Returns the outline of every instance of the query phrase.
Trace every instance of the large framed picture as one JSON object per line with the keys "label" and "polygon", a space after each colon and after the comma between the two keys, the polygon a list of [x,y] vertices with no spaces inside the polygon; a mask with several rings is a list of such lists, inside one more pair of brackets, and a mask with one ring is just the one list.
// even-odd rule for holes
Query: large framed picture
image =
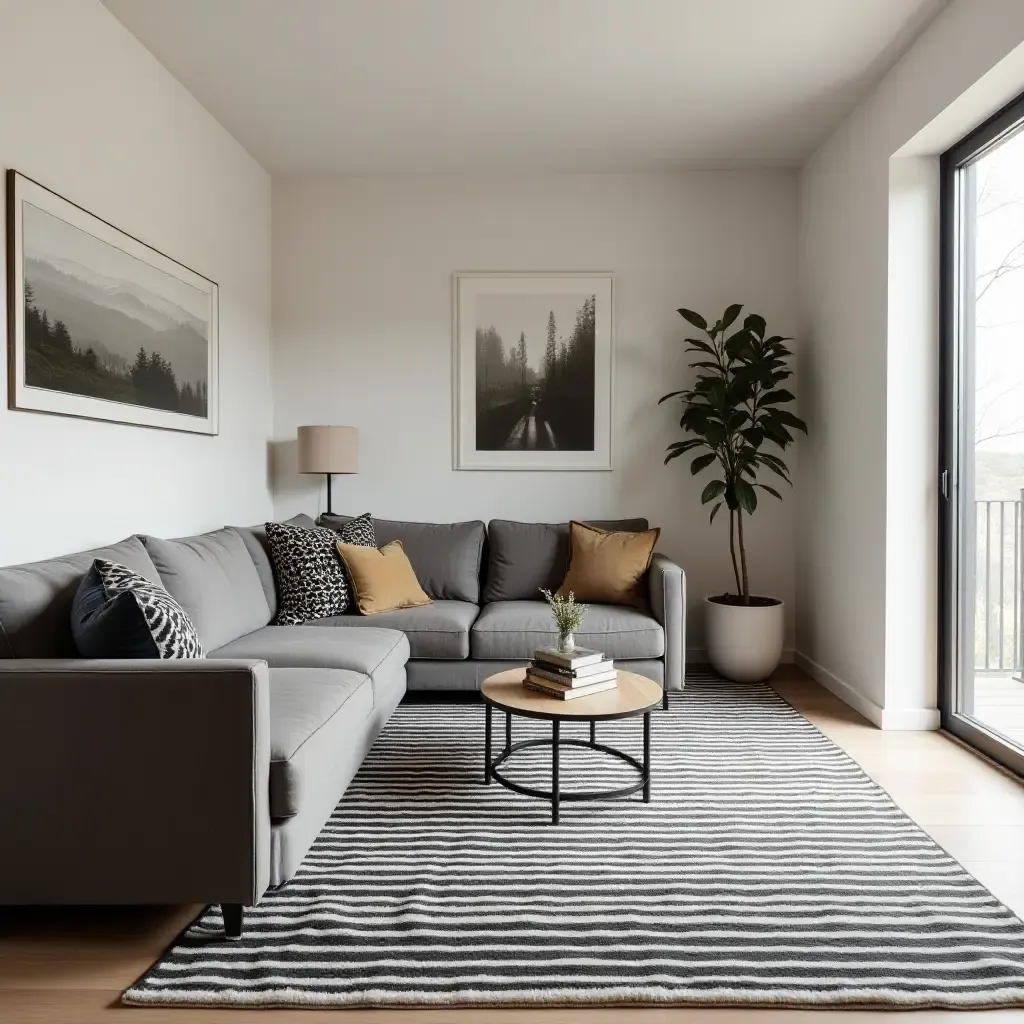
{"label": "large framed picture", "polygon": [[11,169],[7,175],[9,408],[210,434],[218,432],[218,285]]}
{"label": "large framed picture", "polygon": [[457,470],[611,470],[613,328],[613,279],[610,273],[458,273],[454,275],[454,463]]}

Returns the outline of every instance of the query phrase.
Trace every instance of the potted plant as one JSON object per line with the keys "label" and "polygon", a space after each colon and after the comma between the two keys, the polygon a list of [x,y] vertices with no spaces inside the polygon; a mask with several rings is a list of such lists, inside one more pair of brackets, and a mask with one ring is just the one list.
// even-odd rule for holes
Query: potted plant
{"label": "potted plant", "polygon": [[588,610],[588,605],[577,603],[572,592],[565,597],[552,593],[549,589],[540,588],[540,591],[549,605],[558,633],[557,649],[565,654],[575,650],[575,642],[574,633],[579,629]]}
{"label": "potted plant", "polygon": [[808,431],[804,422],[786,408],[795,396],[780,386],[792,373],[787,364],[791,353],[784,343],[793,339],[766,335],[766,320],[755,313],[746,316],[741,327],[729,334],[743,307],[734,303],[710,326],[703,316],[689,309],[677,310],[684,319],[704,334],[705,338],[689,338],[687,351],[699,357],[692,365],[698,372],[693,387],[662,396],[658,404],[679,395],[683,408],[680,424],[687,437],[668,446],[666,463],[687,453],[697,453],[690,464],[691,476],[713,468],[715,477],[702,490],[701,504],[711,505],[710,522],[724,508],[729,516],[729,545],[736,592],[705,598],[708,655],[713,668],[723,676],[740,682],[766,678],[778,665],[783,651],[784,607],[780,598],[750,594],[743,520],[757,510],[759,489],[781,500],[779,491],[759,478],[765,470],[791,485],[788,468],[778,453],[793,442],[792,430]]}

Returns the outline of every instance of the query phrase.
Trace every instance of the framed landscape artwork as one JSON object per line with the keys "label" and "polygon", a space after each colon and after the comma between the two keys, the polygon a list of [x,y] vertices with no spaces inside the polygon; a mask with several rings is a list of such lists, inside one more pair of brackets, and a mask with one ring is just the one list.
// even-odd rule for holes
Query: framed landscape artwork
{"label": "framed landscape artwork", "polygon": [[218,431],[218,290],[217,285],[13,170],[8,172],[8,236],[9,404],[12,409],[29,410],[208,434]]}
{"label": "framed landscape artwork", "polygon": [[611,470],[613,323],[613,275],[606,273],[457,273],[454,278],[454,459],[457,470]]}

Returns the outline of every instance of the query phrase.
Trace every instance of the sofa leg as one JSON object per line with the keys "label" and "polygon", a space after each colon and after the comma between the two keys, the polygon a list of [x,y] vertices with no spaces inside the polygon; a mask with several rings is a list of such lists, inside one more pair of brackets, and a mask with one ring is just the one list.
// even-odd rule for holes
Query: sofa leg
{"label": "sofa leg", "polygon": [[223,915],[225,936],[227,939],[236,940],[241,938],[243,917],[243,908],[241,904],[222,904],[221,906]]}
{"label": "sofa leg", "polygon": [[663,710],[668,710],[669,706],[668,696],[668,692],[667,688],[663,688],[663,700],[662,704]]}

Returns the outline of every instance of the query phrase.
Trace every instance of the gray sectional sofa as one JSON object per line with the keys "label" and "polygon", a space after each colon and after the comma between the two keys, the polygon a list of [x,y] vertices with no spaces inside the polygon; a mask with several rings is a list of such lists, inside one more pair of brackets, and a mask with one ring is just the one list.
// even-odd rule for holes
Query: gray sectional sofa
{"label": "gray sectional sofa", "polygon": [[[554,638],[549,615],[535,588],[559,584],[568,556],[567,526],[502,522],[437,525],[375,521],[379,545],[400,538],[434,605],[366,618],[351,614],[299,626],[272,625],[278,602],[263,528],[228,528],[177,541],[135,536],[108,547],[0,570],[0,812],[9,840],[0,844],[0,904],[221,903],[228,935],[240,933],[242,908],[291,878],[407,687],[423,690],[475,689],[488,674],[526,662],[537,646]],[[117,561],[165,587],[190,614],[208,655],[200,661],[85,660],[78,657],[70,631],[70,607],[79,582],[96,557]],[[622,664],[675,690],[683,687],[685,588],[681,570],[657,554],[649,572],[650,611],[593,606],[578,641],[602,648]],[[313,520],[299,516],[292,522],[311,528]],[[639,519],[615,525],[642,529]]]}

